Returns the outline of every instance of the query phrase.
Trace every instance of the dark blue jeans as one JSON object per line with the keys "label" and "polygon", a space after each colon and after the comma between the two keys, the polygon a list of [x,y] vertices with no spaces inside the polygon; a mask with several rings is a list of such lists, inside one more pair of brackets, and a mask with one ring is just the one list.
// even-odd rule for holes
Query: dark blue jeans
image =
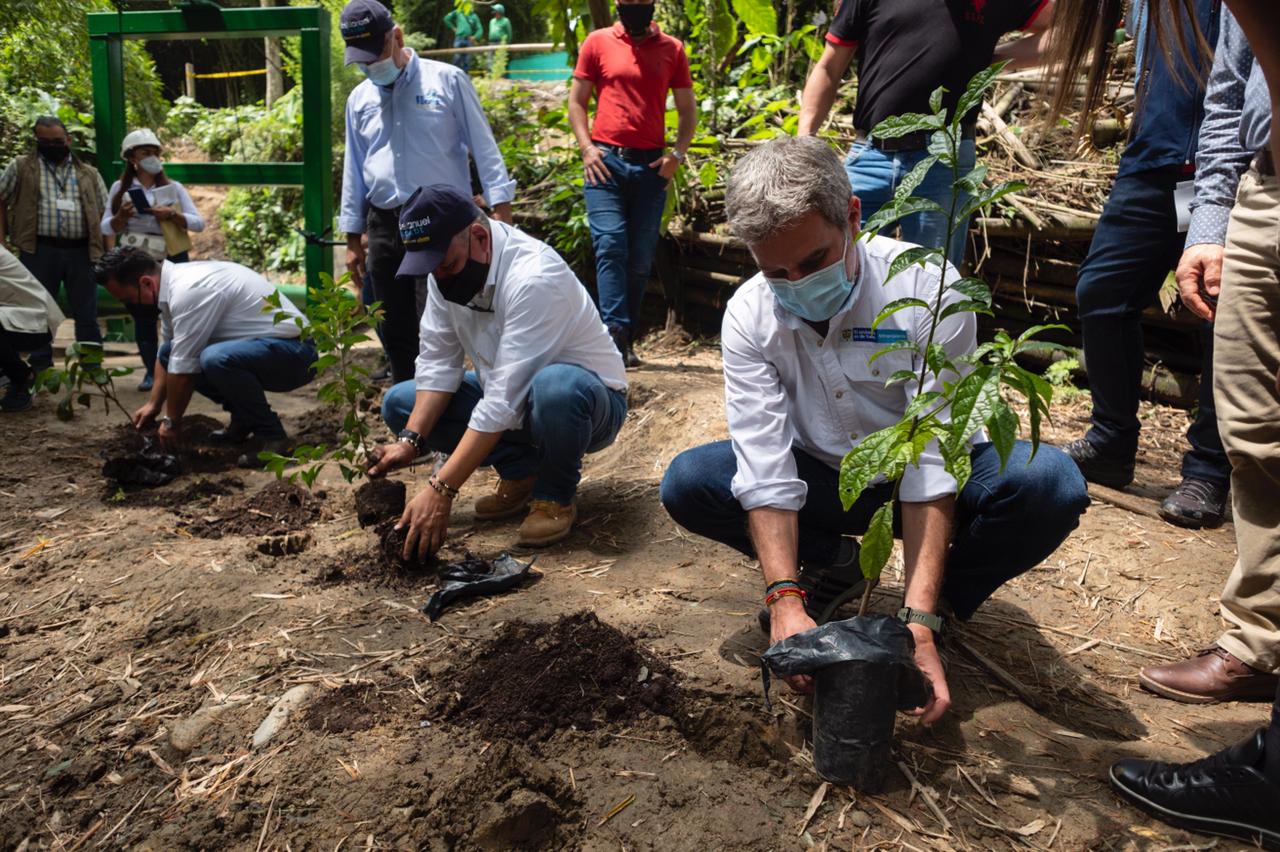
{"label": "dark blue jeans", "polygon": [[[1142,311],[1153,303],[1169,271],[1175,268],[1183,250],[1185,234],[1178,232],[1174,202],[1175,184],[1187,177],[1180,169],[1159,169],[1120,176],[1115,182],[1077,280],[1077,299],[1093,406],[1088,441],[1108,456],[1131,460],[1137,452],[1140,426],[1137,416],[1145,354],[1140,318]],[[1213,335],[1211,323],[1201,324],[1201,376],[1197,411],[1186,435],[1191,448],[1184,455],[1181,475],[1210,481],[1224,487],[1229,483],[1230,465],[1218,433],[1212,381]]]}
{"label": "dark blue jeans", "polygon": [[[626,417],[627,406],[625,393],[607,388],[594,372],[575,365],[553,363],[538,372],[533,381],[522,429],[505,432],[483,464],[494,467],[502,479],[517,480],[537,475],[533,497],[568,505],[573,500],[581,475],[582,457],[610,446],[614,441]],[[427,439],[427,444],[432,450],[452,454],[468,428],[473,408],[483,397],[483,390],[475,373],[469,371]],[[396,434],[406,426],[417,396],[414,380],[395,384],[384,396],[382,414],[387,426]]]}
{"label": "dark blue jeans", "polygon": [[[1050,555],[1074,529],[1089,503],[1085,482],[1074,463],[1061,450],[1042,444],[1032,460],[1029,443],[1018,441],[1004,471],[1000,473],[998,456],[992,443],[978,444],[972,452],[973,475],[957,497],[953,532],[942,592],[958,617],[965,620],[1002,584],[1034,567]],[[754,557],[745,511],[731,492],[730,483],[737,469],[730,441],[720,441],[685,451],[672,460],[661,486],[661,500],[673,519],[688,530]],[[807,500],[799,512],[799,559],[806,564],[830,564],[837,555],[841,535],[863,535],[875,510],[890,497],[891,485],[870,487],[847,513],[843,510],[838,494],[839,472],[799,450],[793,450],[799,476],[808,486]],[[895,535],[901,535],[900,517],[895,517]]]}
{"label": "dark blue jeans", "polygon": [[644,293],[655,254],[667,192],[668,182],[646,163],[625,160],[612,153],[604,152],[604,161],[612,176],[608,182],[596,185],[587,182],[584,188],[589,225],[595,254],[600,313],[605,324],[611,331],[619,329],[632,333],[638,323]]}
{"label": "dark blue jeans", "polygon": [[[452,64],[465,71],[469,71],[472,65],[473,59],[472,54],[462,53],[456,53],[452,59]],[[453,48],[473,46],[474,42],[470,37],[454,37]]]}
{"label": "dark blue jeans", "polygon": [[[103,342],[97,319],[97,286],[93,277],[87,242],[84,247],[64,247],[38,241],[34,253],[21,252],[20,261],[56,299],[60,287],[65,287],[66,300],[75,324],[75,337],[78,342]],[[38,372],[52,365],[52,346],[46,345],[31,353],[31,366]]]}
{"label": "dark blue jeans", "polygon": [[[264,439],[283,438],[286,433],[280,420],[266,400],[265,391],[281,393],[294,390],[310,382],[314,376],[311,366],[318,357],[314,344],[295,338],[265,337],[222,341],[208,344],[200,355],[201,373],[197,374],[195,390],[224,408],[234,421],[248,428],[257,436]],[[167,370],[172,342],[166,341],[158,349],[158,360]]]}

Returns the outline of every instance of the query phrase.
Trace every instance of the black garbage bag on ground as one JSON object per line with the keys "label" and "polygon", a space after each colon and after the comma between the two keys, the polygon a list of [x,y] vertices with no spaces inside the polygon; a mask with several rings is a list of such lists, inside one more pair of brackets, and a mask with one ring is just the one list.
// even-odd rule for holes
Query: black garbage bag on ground
{"label": "black garbage bag on ground", "polygon": [[122,486],[134,486],[153,487],[166,484],[178,476],[181,472],[178,456],[162,452],[154,438],[145,435],[142,439],[142,447],[138,452],[125,455],[106,458],[102,470],[103,476]]}
{"label": "black garbage bag on ground", "polygon": [[888,615],[871,615],[831,622],[774,644],[762,656],[762,672],[767,703],[770,671],[776,676],[811,675],[815,683],[812,736],[815,768],[820,776],[833,783],[849,785],[862,792],[878,792],[891,761],[890,750],[896,712],[922,706],[928,701],[929,689],[914,661],[914,639],[906,624]]}
{"label": "black garbage bag on ground", "polygon": [[433,622],[438,619],[446,607],[458,600],[495,594],[513,588],[525,579],[533,563],[523,563],[504,553],[491,562],[467,553],[463,560],[450,563],[439,571],[440,587],[420,610]]}

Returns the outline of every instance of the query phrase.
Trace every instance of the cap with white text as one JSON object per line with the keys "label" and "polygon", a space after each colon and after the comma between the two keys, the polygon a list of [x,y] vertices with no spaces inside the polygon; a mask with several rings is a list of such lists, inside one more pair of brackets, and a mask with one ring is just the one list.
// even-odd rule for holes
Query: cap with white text
{"label": "cap with white text", "polygon": [[472,199],[448,184],[436,184],[416,189],[402,208],[399,221],[400,236],[406,250],[397,274],[406,277],[420,277],[432,274],[442,261],[451,240],[479,218],[481,212]]}
{"label": "cap with white text", "polygon": [[367,64],[378,60],[382,54],[387,32],[393,29],[395,25],[389,9],[377,0],[352,0],[343,9],[340,17],[339,28],[345,44],[345,64],[361,63]]}

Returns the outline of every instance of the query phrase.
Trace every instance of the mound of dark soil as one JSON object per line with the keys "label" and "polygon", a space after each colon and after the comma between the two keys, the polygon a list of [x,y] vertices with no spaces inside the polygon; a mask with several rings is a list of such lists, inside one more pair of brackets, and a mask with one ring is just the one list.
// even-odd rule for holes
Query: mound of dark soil
{"label": "mound of dark soil", "polygon": [[435,556],[430,556],[423,560],[413,559],[405,560],[402,555],[408,527],[397,530],[396,525],[399,519],[399,515],[381,522],[374,528],[379,542],[379,549],[384,566],[394,572],[419,577],[427,573],[434,574],[440,562]]}
{"label": "mound of dark soil", "polygon": [[348,684],[336,689],[328,690],[307,705],[301,724],[308,730],[324,733],[349,733],[369,730],[382,720],[394,716],[404,702],[381,693],[371,686],[365,685]]}
{"label": "mound of dark soil", "polygon": [[217,514],[202,516],[185,524],[185,528],[191,535],[202,538],[216,539],[231,535],[279,535],[303,529],[321,517],[324,492],[311,493],[294,483],[280,480],[270,483],[262,489],[242,500],[227,504]]}
{"label": "mound of dark soil", "polygon": [[161,489],[141,491],[130,491],[126,489],[104,489],[101,502],[126,507],[162,507],[177,512],[208,502],[215,502],[220,498],[228,497],[243,491],[245,484],[239,477],[228,476],[215,479],[202,478],[180,489]]}
{"label": "mound of dark soil", "polygon": [[369,480],[357,489],[354,496],[358,522],[363,527],[371,526],[388,519],[398,519],[404,512],[406,501],[406,486],[403,481],[383,478]]}
{"label": "mound of dark soil", "polygon": [[[199,473],[220,473],[236,469],[239,457],[247,452],[253,458],[261,447],[261,441],[252,439],[241,444],[228,445],[210,442],[209,434],[225,425],[215,419],[204,415],[192,415],[182,420],[182,447],[178,455],[178,464],[182,474]],[[154,439],[155,429],[140,433],[128,424],[119,424],[102,446],[101,453],[105,463],[113,468],[130,463],[144,448],[144,435]]]}
{"label": "mound of dark soil", "polygon": [[[498,742],[488,749],[475,767],[435,791],[429,804],[428,833],[438,835],[441,848],[495,850],[569,848],[578,827],[577,813],[582,804],[566,780],[518,744]],[[438,848],[434,841],[429,848]]]}
{"label": "mound of dark soil", "polygon": [[544,740],[560,729],[589,730],[649,713],[677,718],[688,700],[669,667],[619,631],[599,621],[594,613],[582,611],[543,625],[516,620],[507,624],[469,663],[455,670],[455,680],[446,688],[460,697],[447,714],[457,719],[475,722],[486,736],[520,740]]}

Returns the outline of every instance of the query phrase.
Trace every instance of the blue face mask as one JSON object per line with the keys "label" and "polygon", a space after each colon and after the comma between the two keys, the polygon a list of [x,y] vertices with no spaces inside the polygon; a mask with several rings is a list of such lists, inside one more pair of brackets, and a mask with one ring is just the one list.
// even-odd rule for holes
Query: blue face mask
{"label": "blue face mask", "polygon": [[398,78],[404,69],[396,67],[393,56],[386,59],[377,61],[372,63],[359,65],[361,69],[369,80],[380,86],[391,86]]}
{"label": "blue face mask", "polygon": [[846,272],[845,263],[850,243],[847,233],[844,249],[836,262],[796,281],[765,277],[778,302],[786,310],[810,322],[823,322],[834,316],[852,292],[853,282]]}

